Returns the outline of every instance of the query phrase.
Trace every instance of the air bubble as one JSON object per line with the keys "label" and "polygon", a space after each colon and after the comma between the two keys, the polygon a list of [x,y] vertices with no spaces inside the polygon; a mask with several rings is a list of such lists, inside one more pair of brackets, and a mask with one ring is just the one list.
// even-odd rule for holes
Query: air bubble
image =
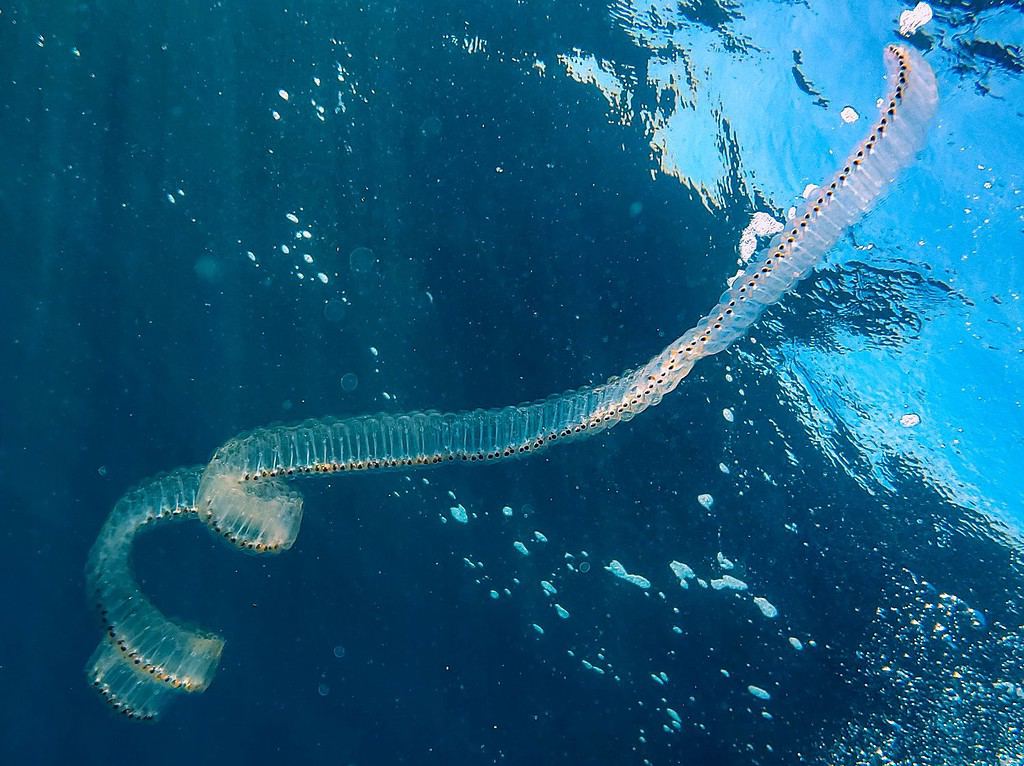
{"label": "air bubble", "polygon": [[911,428],[920,424],[921,420],[920,416],[915,413],[906,413],[899,418],[900,425],[906,428]]}
{"label": "air bubble", "polygon": [[365,274],[374,271],[376,264],[376,257],[373,251],[366,247],[357,247],[349,254],[349,262],[351,270],[355,273],[360,274]]}
{"label": "air bubble", "polygon": [[324,310],[324,315],[327,320],[333,322],[339,322],[345,317],[347,309],[345,303],[339,300],[333,299],[326,302]]}

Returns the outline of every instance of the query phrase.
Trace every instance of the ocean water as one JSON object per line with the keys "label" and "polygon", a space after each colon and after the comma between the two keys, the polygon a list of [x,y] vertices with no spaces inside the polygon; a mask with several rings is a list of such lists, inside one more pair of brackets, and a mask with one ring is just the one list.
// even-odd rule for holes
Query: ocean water
{"label": "ocean water", "polygon": [[[1019,2],[937,2],[916,11],[895,1],[331,2],[300,0],[56,3],[0,0],[0,221],[4,233],[0,282],[0,507],[3,513],[0,758],[3,763],[202,764],[1024,764],[1024,517],[1023,195],[1024,21]],[[895,80],[882,55],[894,43],[936,74],[935,117],[920,116],[924,145],[885,177],[880,200],[815,254],[812,271],[720,353],[703,358],[663,401],[613,429],[517,459],[339,472],[337,458],[287,455],[332,471],[284,485],[303,494],[302,528],[280,555],[251,555],[215,537],[193,512],[206,495],[178,497],[184,518],[99,550],[89,555],[114,505],[143,514],[152,476],[186,465],[193,484],[217,449],[242,432],[321,417],[501,407],[603,382],[656,356],[712,308],[761,231],[781,226],[872,131]],[[187,693],[159,680],[174,627],[217,635],[225,642],[208,689]],[[131,721],[93,688],[113,680],[158,720]],[[98,644],[114,658],[102,675],[90,660]],[[259,435],[281,447],[292,430]]]}

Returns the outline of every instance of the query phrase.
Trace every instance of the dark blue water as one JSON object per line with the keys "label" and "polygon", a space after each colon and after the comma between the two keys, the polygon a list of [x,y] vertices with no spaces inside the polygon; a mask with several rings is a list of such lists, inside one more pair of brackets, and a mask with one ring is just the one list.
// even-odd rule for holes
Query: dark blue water
{"label": "dark blue water", "polygon": [[[841,9],[784,4],[667,4],[653,22],[627,3],[182,2],[0,3],[0,221],[2,225],[0,466],[4,537],[0,658],[0,758],[6,763],[708,763],[1019,763],[1024,648],[1020,637],[1020,387],[1019,148],[1020,84],[1021,16],[1013,4],[935,5],[935,19],[912,39],[940,75],[940,119],[920,164],[826,265],[733,351],[702,361],[674,395],[630,424],[525,461],[305,482],[306,514],[296,548],[276,558],[246,557],[189,523],[143,537],[134,554],[141,586],[164,611],[225,636],[228,645],[211,689],[176,701],[155,725],[116,717],[88,685],[83,668],[102,631],[83,590],[86,553],[111,507],[128,488],[156,472],[207,461],[215,447],[245,428],[326,415],[503,405],[602,380],[653,355],[712,305],[736,267],[736,243],[755,210],[782,216],[806,183],[832,169],[873,117],[884,43],[896,38],[897,4]],[[611,105],[592,84],[577,82],[557,57],[596,54],[631,92],[631,107]],[[686,561],[705,582],[730,573],[750,590],[681,589],[668,564]],[[681,104],[659,86],[652,61],[693,70]],[[771,82],[773,125],[747,74],[760,69]],[[851,60],[839,60],[823,31],[846,23]],[[613,559],[653,582],[645,591],[604,571]],[[656,151],[653,113],[681,115]],[[862,115],[849,134],[837,116],[847,98]],[[780,614],[765,617],[750,597],[766,597]],[[448,512],[460,502],[471,516],[462,526]],[[918,415],[921,429],[899,425],[903,414]]]}

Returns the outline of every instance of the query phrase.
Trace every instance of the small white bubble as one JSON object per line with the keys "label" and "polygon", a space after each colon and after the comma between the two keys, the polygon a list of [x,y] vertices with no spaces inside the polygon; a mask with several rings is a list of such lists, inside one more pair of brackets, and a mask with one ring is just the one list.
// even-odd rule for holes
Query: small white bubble
{"label": "small white bubble", "polygon": [[778,615],[778,609],[766,599],[762,597],[754,597],[753,601],[765,617],[772,619],[776,618]]}
{"label": "small white bubble", "polygon": [[925,2],[919,2],[913,9],[905,10],[900,14],[899,21],[899,30],[900,34],[906,37],[912,36],[917,30],[932,20],[933,16],[932,8]]}

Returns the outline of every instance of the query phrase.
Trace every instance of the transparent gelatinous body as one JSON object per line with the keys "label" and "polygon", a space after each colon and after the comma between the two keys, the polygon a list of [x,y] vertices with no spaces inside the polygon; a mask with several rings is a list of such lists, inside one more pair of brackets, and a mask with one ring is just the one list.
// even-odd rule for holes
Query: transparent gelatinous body
{"label": "transparent gelatinous body", "polygon": [[86,572],[107,633],[86,668],[91,680],[117,710],[133,718],[155,718],[173,694],[202,691],[210,682],[224,645],[220,638],[167,620],[139,591],[130,568],[130,549],[136,534],[155,523],[176,518],[201,517],[217,535],[244,550],[259,554],[285,550],[294,543],[302,517],[302,497],[287,481],[293,477],[331,473],[408,469],[458,462],[488,462],[519,457],[603,431],[657,404],[686,377],[698,360],[722,351],[738,338],[773,304],[811,271],[845,231],[871,208],[898,172],[910,162],[922,144],[938,99],[935,79],[928,64],[913,50],[891,45],[884,50],[890,86],[877,121],[832,179],[814,192],[784,230],[753,259],[705,316],[648,362],[608,382],[509,407],[449,413],[429,411],[314,420],[295,425],[259,429],[234,438],[218,450],[208,466],[182,469],[149,481],[120,500],[92,548]]}

